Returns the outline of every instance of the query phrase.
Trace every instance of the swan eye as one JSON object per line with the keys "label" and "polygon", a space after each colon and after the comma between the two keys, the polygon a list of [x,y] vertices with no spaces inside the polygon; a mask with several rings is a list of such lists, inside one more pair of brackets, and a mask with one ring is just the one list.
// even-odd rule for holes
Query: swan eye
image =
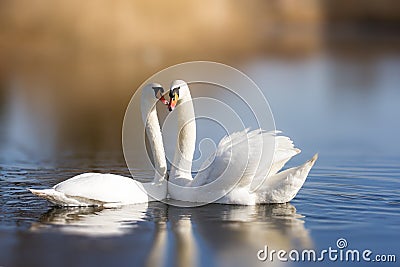
{"label": "swan eye", "polygon": [[163,88],[158,86],[159,87],[152,87],[154,91],[155,95],[156,98],[164,104],[167,105],[170,103],[164,98],[163,93],[164,93],[164,89]]}
{"label": "swan eye", "polygon": [[180,87],[176,87],[172,89],[171,89],[169,93],[169,97],[172,99],[174,99],[176,94],[179,98],[179,91]]}
{"label": "swan eye", "polygon": [[159,99],[161,98],[164,92],[164,91],[163,87],[155,86],[157,87],[152,87],[154,91],[155,95],[156,98]]}

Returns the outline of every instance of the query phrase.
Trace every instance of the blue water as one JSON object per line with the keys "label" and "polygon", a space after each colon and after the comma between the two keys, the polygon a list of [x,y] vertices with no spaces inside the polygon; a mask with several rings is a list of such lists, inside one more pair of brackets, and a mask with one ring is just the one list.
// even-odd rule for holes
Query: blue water
{"label": "blue water", "polygon": [[301,265],[308,266],[310,262],[259,261],[256,253],[266,246],[270,249],[286,251],[312,249],[318,252],[325,249],[338,249],[336,242],[340,238],[346,239],[347,247],[343,249],[372,250],[371,259],[377,255],[395,255],[397,263],[331,261],[327,258],[322,262],[327,265],[397,266],[400,259],[400,163],[400,127],[398,122],[400,117],[400,75],[400,56],[390,55],[366,62],[324,56],[303,60],[291,61],[263,59],[245,64],[242,69],[259,84],[269,101],[274,114],[277,128],[292,138],[302,153],[288,163],[288,167],[300,164],[319,151],[319,158],[302,189],[293,201],[287,204],[261,205],[253,207],[212,204],[196,208],[179,208],[156,202],[142,205],[129,206],[119,209],[62,209],[53,207],[46,202],[33,196],[26,191],[27,187],[49,187],[76,174],[89,171],[109,172],[124,175],[129,175],[120,151],[100,154],[93,151],[82,153],[60,153],[47,162],[40,160],[8,160],[3,152],[0,167],[1,216],[0,221],[0,266],[203,266]]}

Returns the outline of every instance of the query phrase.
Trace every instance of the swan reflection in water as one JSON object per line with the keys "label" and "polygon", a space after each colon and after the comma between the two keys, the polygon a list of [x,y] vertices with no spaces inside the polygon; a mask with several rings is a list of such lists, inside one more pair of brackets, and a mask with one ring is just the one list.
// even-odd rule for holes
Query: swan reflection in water
{"label": "swan reflection in water", "polygon": [[[257,258],[257,252],[267,244],[269,249],[284,250],[313,248],[313,244],[309,233],[305,227],[303,216],[297,213],[295,207],[289,203],[283,204],[248,206],[239,206],[215,204],[211,204],[195,208],[182,208],[168,205],[158,202],[152,202],[141,205],[132,205],[113,209],[91,208],[53,208],[44,214],[37,223],[32,224],[31,231],[55,231],[63,234],[96,237],[126,236],[137,240],[152,239],[142,244],[148,252],[144,255],[135,255],[145,257],[144,262],[149,266],[163,266],[167,263],[176,266],[193,266],[214,264],[220,266],[266,265],[266,262],[260,262]],[[267,263],[277,266],[283,264],[277,260]],[[129,251],[134,258],[135,251]]]}
{"label": "swan reflection in water", "polygon": [[57,230],[63,233],[95,237],[102,237],[123,235],[129,233],[133,228],[137,227],[137,223],[144,220],[148,207],[148,203],[141,204],[129,205],[125,207],[110,209],[105,209],[101,207],[78,207],[62,208],[54,207],[42,215],[38,223],[31,224],[31,231]]}

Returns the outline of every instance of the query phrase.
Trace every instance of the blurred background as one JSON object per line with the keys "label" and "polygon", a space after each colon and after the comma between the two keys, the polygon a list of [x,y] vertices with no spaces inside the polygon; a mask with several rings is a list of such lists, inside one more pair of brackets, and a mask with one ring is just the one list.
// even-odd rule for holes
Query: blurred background
{"label": "blurred background", "polygon": [[[329,91],[327,97],[333,111],[347,106],[334,97],[352,91],[352,99],[368,98],[373,90],[383,91],[388,82],[391,91],[398,88],[400,33],[400,2],[395,0],[304,0],[196,1],[174,0],[164,2],[131,0],[107,1],[1,0],[0,5],[0,158],[2,162],[40,164],[53,161],[56,154],[63,153],[83,153],[94,150],[94,155],[115,151],[122,157],[121,132],[124,113],[130,99],[139,85],[151,75],[171,65],[194,60],[208,60],[229,64],[245,72],[259,84],[270,101],[279,128],[285,131],[300,127],[299,116],[283,105],[302,96],[309,100],[304,107],[310,118],[312,113],[320,113],[319,108],[310,109],[319,92]],[[348,121],[348,125],[372,119],[363,114]],[[395,119],[399,116],[391,112],[388,119]],[[386,104],[382,103],[377,109],[384,109]]]}

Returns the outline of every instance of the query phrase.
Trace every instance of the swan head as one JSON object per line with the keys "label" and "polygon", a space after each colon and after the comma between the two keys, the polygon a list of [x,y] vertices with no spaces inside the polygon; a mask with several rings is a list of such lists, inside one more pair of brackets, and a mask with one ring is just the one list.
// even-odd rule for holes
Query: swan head
{"label": "swan head", "polygon": [[142,90],[141,97],[141,104],[142,118],[145,123],[146,120],[149,112],[155,109],[155,104],[156,106],[157,101],[159,101],[166,105],[169,105],[168,101],[164,98],[164,90],[162,86],[160,84],[156,83],[150,83],[145,86]]}
{"label": "swan head", "polygon": [[[167,105],[170,103],[164,98],[164,89],[160,84],[156,83],[152,83],[150,84],[143,89],[147,91],[148,91],[150,97],[154,97],[156,98],[164,104]],[[153,93],[154,93],[154,95],[150,94]],[[152,88],[153,92],[151,90]],[[144,92],[142,93],[147,93],[145,92]],[[150,88],[147,88],[148,87]]]}
{"label": "swan head", "polygon": [[189,93],[189,89],[188,85],[185,81],[181,80],[174,80],[171,84],[169,94],[170,99],[169,102],[168,107],[169,111],[173,111],[178,103],[179,99],[185,99],[186,97]]}

